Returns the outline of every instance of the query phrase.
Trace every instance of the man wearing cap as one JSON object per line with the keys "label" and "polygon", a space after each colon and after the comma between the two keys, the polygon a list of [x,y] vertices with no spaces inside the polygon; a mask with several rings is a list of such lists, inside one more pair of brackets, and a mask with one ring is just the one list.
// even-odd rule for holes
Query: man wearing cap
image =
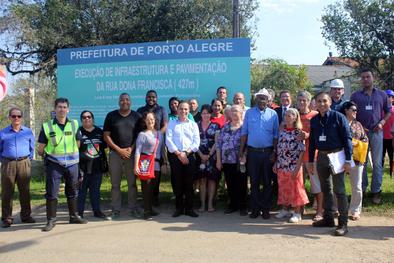
{"label": "man wearing cap", "polygon": [[[276,112],[268,107],[270,96],[267,90],[264,88],[255,94],[256,106],[246,111],[244,122],[242,127],[240,153],[240,158],[244,157],[247,150],[247,166],[251,184],[251,200],[250,205],[252,210],[249,218],[257,218],[261,211],[263,219],[270,219],[269,211],[272,203],[272,190],[271,186],[272,178],[272,167],[275,155],[275,151],[278,138],[279,121]],[[262,190],[259,188],[261,183],[264,185]]]}
{"label": "man wearing cap", "polygon": [[386,151],[389,157],[390,175],[391,178],[393,175],[393,150],[392,141],[393,137],[392,133],[392,129],[394,122],[394,106],[392,105],[394,101],[394,91],[392,90],[386,90],[386,92],[388,99],[389,103],[391,106],[391,112],[392,112],[391,116],[384,125],[383,128],[383,150],[382,163],[382,167],[384,167],[384,162]]}
{"label": "man wearing cap", "polygon": [[330,82],[330,95],[332,102],[331,106],[331,110],[340,111],[342,106],[345,101],[343,98],[344,92],[344,84],[342,80],[340,79],[335,79]]}
{"label": "man wearing cap", "polygon": [[[381,204],[381,189],[383,173],[382,163],[383,143],[383,127],[389,119],[391,115],[391,106],[388,101],[387,94],[373,85],[374,80],[372,71],[369,69],[365,69],[361,71],[361,83],[362,89],[353,93],[350,99],[356,103],[358,109],[357,120],[362,124],[366,131],[369,139],[369,144],[372,160],[372,170],[371,192],[373,196],[372,202],[375,204]],[[366,190],[368,185],[367,168],[367,161],[364,167],[362,183],[363,191],[364,193]]]}
{"label": "man wearing cap", "polygon": [[9,110],[9,119],[11,123],[10,125],[0,131],[0,148],[1,170],[1,179],[2,227],[5,228],[10,227],[13,222],[12,213],[12,205],[13,195],[16,183],[18,187],[21,210],[20,216],[23,223],[35,223],[35,220],[31,216],[30,193],[29,194],[30,183],[31,160],[34,154],[34,136],[31,129],[22,125],[22,120],[23,116],[22,111],[18,108],[14,107]]}

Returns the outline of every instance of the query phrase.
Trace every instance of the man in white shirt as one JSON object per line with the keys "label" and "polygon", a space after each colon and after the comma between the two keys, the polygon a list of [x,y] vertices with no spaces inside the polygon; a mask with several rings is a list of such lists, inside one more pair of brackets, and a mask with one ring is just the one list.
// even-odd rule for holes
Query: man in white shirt
{"label": "man in white shirt", "polygon": [[193,217],[199,217],[193,210],[193,175],[195,172],[195,158],[194,153],[197,152],[200,144],[199,130],[197,124],[187,118],[190,110],[188,102],[180,102],[177,109],[178,119],[170,120],[166,133],[166,145],[168,149],[168,156],[171,168],[171,181],[174,194],[176,198],[176,210],[172,216],[177,217],[184,213],[186,215]]}

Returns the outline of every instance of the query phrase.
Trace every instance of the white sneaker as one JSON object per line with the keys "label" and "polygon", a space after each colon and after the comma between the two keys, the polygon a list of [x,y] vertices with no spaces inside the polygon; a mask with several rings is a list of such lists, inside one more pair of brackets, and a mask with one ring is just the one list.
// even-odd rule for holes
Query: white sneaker
{"label": "white sneaker", "polygon": [[276,216],[275,214],[275,218],[280,219],[281,219],[291,216],[291,212],[287,210],[283,209],[282,208]]}
{"label": "white sneaker", "polygon": [[290,223],[297,223],[301,221],[302,219],[301,214],[297,213],[293,213],[292,217],[287,221]]}

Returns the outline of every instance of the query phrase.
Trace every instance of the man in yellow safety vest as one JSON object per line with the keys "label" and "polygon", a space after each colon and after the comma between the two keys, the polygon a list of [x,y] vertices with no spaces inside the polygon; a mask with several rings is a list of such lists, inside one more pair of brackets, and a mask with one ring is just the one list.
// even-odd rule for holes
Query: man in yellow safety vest
{"label": "man in yellow safety vest", "polygon": [[61,178],[64,177],[65,185],[65,193],[67,200],[70,218],[69,222],[73,224],[83,224],[88,222],[77,215],[77,209],[78,184],[79,172],[79,146],[81,135],[78,129],[78,121],[66,118],[69,111],[69,101],[65,98],[57,98],[55,101],[55,107],[56,117],[43,124],[38,140],[39,145],[38,154],[44,157],[44,161],[46,173],[46,203],[47,225],[41,230],[46,231],[52,230],[56,222],[56,215],[58,195]]}

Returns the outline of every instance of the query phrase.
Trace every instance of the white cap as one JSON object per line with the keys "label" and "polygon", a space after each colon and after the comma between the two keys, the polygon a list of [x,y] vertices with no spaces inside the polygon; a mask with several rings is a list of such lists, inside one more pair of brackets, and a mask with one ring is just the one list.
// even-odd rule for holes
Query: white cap
{"label": "white cap", "polygon": [[262,88],[264,89],[260,89],[256,94],[255,92],[255,96],[262,95],[267,96],[269,100],[270,98],[271,100],[271,96],[267,90],[268,89]]}
{"label": "white cap", "polygon": [[344,88],[344,84],[342,80],[340,79],[335,79],[331,81],[330,84],[330,88]]}

